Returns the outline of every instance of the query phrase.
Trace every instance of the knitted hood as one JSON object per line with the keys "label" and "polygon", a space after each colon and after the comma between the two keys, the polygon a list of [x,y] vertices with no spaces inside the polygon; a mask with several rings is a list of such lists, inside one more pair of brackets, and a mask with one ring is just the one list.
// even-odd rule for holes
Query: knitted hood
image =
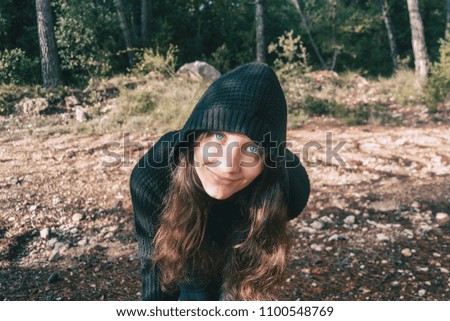
{"label": "knitted hood", "polygon": [[223,75],[208,88],[195,107],[186,123],[180,132],[180,141],[187,141],[189,133],[202,130],[220,131],[244,134],[254,141],[261,143],[261,147],[272,147],[285,148],[286,134],[287,110],[284,94],[279,81],[275,73],[268,65],[260,63],[247,63]]}

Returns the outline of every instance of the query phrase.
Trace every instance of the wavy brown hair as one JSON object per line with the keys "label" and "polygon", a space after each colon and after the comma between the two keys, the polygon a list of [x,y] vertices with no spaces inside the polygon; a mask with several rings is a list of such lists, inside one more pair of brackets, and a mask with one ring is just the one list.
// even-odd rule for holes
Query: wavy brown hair
{"label": "wavy brown hair", "polygon": [[[287,264],[287,257],[290,243],[287,231],[287,204],[285,192],[286,174],[284,167],[273,163],[269,166],[265,166],[260,175],[248,186],[232,196],[240,206],[245,218],[232,232],[228,246],[223,248],[205,238],[208,214],[210,207],[208,197],[194,168],[193,161],[194,144],[190,144],[186,152],[179,155],[179,161],[173,169],[170,186],[163,202],[161,221],[154,240],[154,250],[151,259],[160,271],[160,281],[162,289],[169,292],[174,291],[180,282],[189,281],[186,271],[189,266],[194,267],[207,280],[219,279],[222,283],[222,292],[224,300],[267,300],[274,299],[273,288],[281,283]],[[267,153],[265,154],[266,165],[270,160]],[[200,141],[205,133],[198,136]]]}

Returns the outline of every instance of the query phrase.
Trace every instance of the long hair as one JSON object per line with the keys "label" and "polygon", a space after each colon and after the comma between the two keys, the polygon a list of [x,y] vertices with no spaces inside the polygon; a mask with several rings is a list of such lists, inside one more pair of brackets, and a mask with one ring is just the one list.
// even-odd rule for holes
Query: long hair
{"label": "long hair", "polygon": [[[188,267],[193,267],[208,281],[219,275],[222,283],[222,291],[224,300],[267,300],[276,298],[272,292],[275,286],[281,283],[287,264],[287,258],[290,242],[287,230],[287,202],[283,187],[286,183],[286,173],[282,166],[265,166],[260,175],[248,186],[234,196],[246,218],[235,227],[230,236],[230,240],[225,249],[205,238],[208,215],[210,207],[207,195],[195,170],[193,163],[194,144],[191,144],[186,153],[179,154],[179,164],[173,168],[170,185],[163,203],[161,221],[154,240],[154,250],[151,259],[160,271],[160,281],[162,289],[169,292],[174,290],[181,281],[189,281],[187,273]],[[266,156],[266,164],[270,159]]]}

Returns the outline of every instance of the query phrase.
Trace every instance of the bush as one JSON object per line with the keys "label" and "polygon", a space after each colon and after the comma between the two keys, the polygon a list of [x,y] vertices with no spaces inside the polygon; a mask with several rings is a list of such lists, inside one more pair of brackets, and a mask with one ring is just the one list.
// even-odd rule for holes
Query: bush
{"label": "bush", "polygon": [[274,62],[274,65],[282,79],[297,77],[311,70],[308,65],[306,48],[304,47],[300,36],[293,38],[293,30],[291,30],[278,37],[278,43],[271,43],[268,48],[268,53],[274,53],[277,57]]}
{"label": "bush", "polygon": [[33,59],[28,58],[23,50],[16,48],[11,50],[6,49],[2,52],[0,52],[0,78],[2,83],[7,84],[30,84],[35,83],[39,81],[38,77],[39,73],[39,61],[37,58]]}
{"label": "bush", "polygon": [[425,87],[425,93],[426,103],[428,108],[430,112],[434,112],[438,111],[438,107],[439,103],[443,103],[450,99],[450,37],[444,40],[440,40],[441,45],[439,50],[440,54],[439,62],[433,64],[430,69],[431,75],[429,78]]}
{"label": "bush", "polygon": [[131,73],[137,75],[145,75],[151,72],[155,72],[163,75],[166,77],[170,77],[175,75],[176,71],[176,67],[178,48],[171,44],[165,54],[160,53],[158,47],[155,51],[151,48],[142,50],[136,54],[137,58],[137,62],[133,68],[131,69]]}

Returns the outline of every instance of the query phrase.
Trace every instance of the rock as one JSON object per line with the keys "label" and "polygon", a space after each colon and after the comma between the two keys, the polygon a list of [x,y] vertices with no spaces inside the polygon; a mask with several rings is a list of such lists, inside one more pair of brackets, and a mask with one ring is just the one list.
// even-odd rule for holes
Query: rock
{"label": "rock", "polygon": [[46,110],[49,106],[47,99],[43,98],[36,98],[32,99],[28,98],[24,98],[15,106],[17,110],[21,110],[26,114],[32,114],[36,115],[40,113],[42,111]]}
{"label": "rock", "polygon": [[47,239],[49,237],[50,233],[50,229],[49,228],[45,228],[41,230],[40,233],[40,237],[44,239]]}
{"label": "rock", "polygon": [[51,262],[53,262],[59,259],[60,256],[59,251],[59,250],[55,248],[51,253],[48,260]]}
{"label": "rock", "polygon": [[450,219],[448,214],[444,213],[437,213],[436,216],[436,220],[439,226],[444,227],[442,226],[446,226],[449,223]]}
{"label": "rock", "polygon": [[337,235],[339,234],[334,234],[328,238],[328,242],[337,241],[343,241],[347,240],[347,237],[345,235],[341,234]]}
{"label": "rock", "polygon": [[29,211],[35,211],[36,210],[38,206],[36,205],[32,205],[29,207]]}
{"label": "rock", "polygon": [[410,257],[412,254],[411,250],[408,248],[406,248],[401,251],[402,255],[406,257]]}
{"label": "rock", "polygon": [[422,234],[427,234],[425,233],[429,232],[433,230],[433,228],[424,222],[420,222],[419,224],[418,231]]}
{"label": "rock", "polygon": [[353,225],[355,222],[355,217],[354,215],[350,215],[348,216],[344,219],[344,223],[349,225]]}
{"label": "rock", "polygon": [[58,240],[55,236],[55,238],[53,238],[47,241],[47,247],[52,248],[54,248],[55,244],[56,244]]}
{"label": "rock", "polygon": [[326,223],[321,220],[315,220],[312,224],[311,222],[311,227],[315,229],[316,230],[321,230],[325,227]]}
{"label": "rock", "polygon": [[184,64],[177,72],[177,74],[188,79],[201,80],[213,81],[217,79],[221,76],[220,72],[212,66],[204,62],[198,61],[194,61],[196,62]]}
{"label": "rock", "polygon": [[440,270],[442,273],[449,274],[449,270],[445,268],[442,268],[441,266]]}
{"label": "rock", "polygon": [[71,234],[75,234],[79,232],[78,228],[73,228],[71,229],[70,229],[69,233]]}
{"label": "rock", "polygon": [[383,242],[389,242],[390,240],[390,238],[383,233],[378,233],[376,236],[377,240]]}
{"label": "rock", "polygon": [[86,236],[84,237],[79,241],[78,242],[77,244],[80,246],[84,246],[88,244],[88,240]]}
{"label": "rock", "polygon": [[76,119],[79,122],[83,122],[87,121],[87,115],[82,106],[79,105],[75,107]]}
{"label": "rock", "polygon": [[61,199],[57,196],[54,196],[52,199],[52,204],[55,205],[59,204],[61,203]]}
{"label": "rock", "polygon": [[75,213],[74,215],[73,213],[72,220],[74,222],[78,222],[82,220],[84,218],[83,214],[79,213]]}
{"label": "rock", "polygon": [[54,245],[54,250],[58,251],[62,248],[64,247],[64,243],[62,242],[56,242]]}
{"label": "rock", "polygon": [[424,289],[422,289],[418,291],[418,295],[421,297],[422,297],[426,294],[426,290]]}
{"label": "rock", "polygon": [[114,237],[114,233],[112,232],[108,232],[108,233],[104,235],[104,239],[110,239]]}

